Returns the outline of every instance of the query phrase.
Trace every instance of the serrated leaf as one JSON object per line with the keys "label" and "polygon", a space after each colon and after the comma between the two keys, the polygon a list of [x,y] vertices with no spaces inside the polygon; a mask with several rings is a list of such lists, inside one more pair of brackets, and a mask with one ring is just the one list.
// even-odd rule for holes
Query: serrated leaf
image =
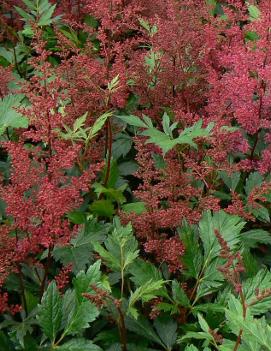
{"label": "serrated leaf", "polygon": [[245,247],[250,248],[254,248],[258,246],[258,244],[262,244],[271,245],[271,234],[268,232],[262,229],[253,229],[246,232],[241,233],[241,235],[240,237]]}
{"label": "serrated leaf", "polygon": [[77,118],[73,124],[73,131],[76,131],[84,126],[84,124],[85,124],[88,113],[87,111],[86,113],[85,113],[81,116]]}
{"label": "serrated leaf", "polygon": [[98,118],[97,119],[94,123],[92,127],[89,129],[88,140],[89,140],[95,137],[97,134],[103,127],[107,120],[111,117],[112,117],[113,113],[112,111],[107,111],[109,112],[106,112]]}
{"label": "serrated leaf", "polygon": [[179,236],[185,247],[185,251],[182,257],[182,261],[184,265],[184,272],[185,276],[190,277],[197,279],[199,276],[203,262],[203,257],[197,236],[194,229],[185,223],[182,228],[179,229]]}
{"label": "serrated leaf", "polygon": [[52,15],[55,10],[56,4],[52,5],[50,5],[42,14],[39,20],[38,21],[38,25],[41,26],[45,26],[50,25],[53,21]]}
{"label": "serrated leaf", "polygon": [[122,205],[122,210],[125,212],[129,212],[127,213],[133,212],[139,215],[142,213],[146,212],[147,208],[146,210],[145,203],[143,202],[135,202],[133,203],[129,203]]}
{"label": "serrated leaf", "polygon": [[73,272],[77,273],[81,270],[84,270],[87,264],[89,264],[91,259],[93,258],[93,243],[98,242],[102,242],[109,230],[109,226],[103,223],[101,224],[94,220],[86,222],[84,226],[80,229],[78,235],[72,238],[70,243],[66,246],[56,246],[53,251],[53,255],[56,260],[60,261],[63,265],[72,264]]}
{"label": "serrated leaf", "polygon": [[163,347],[165,346],[154,330],[149,321],[145,318],[141,316],[137,319],[136,319],[129,317],[126,318],[126,326],[128,330],[135,333],[141,337],[143,337],[152,342],[154,342]]}
{"label": "serrated leaf", "polygon": [[104,243],[105,247],[97,243],[94,244],[94,248],[105,261],[112,270],[116,271],[120,271],[124,272],[128,267],[136,258],[139,252],[137,242],[133,234],[130,222],[127,226],[122,226],[118,225],[108,237]]}
{"label": "serrated leaf", "polygon": [[229,189],[234,192],[239,182],[240,178],[240,172],[235,172],[229,175],[224,171],[220,171],[219,174],[221,178]]}
{"label": "serrated leaf", "polygon": [[173,298],[176,303],[181,306],[188,307],[190,306],[190,301],[182,287],[181,287],[179,282],[177,280],[173,280],[172,283],[172,292]]}
{"label": "serrated leaf", "polygon": [[240,233],[245,224],[245,223],[240,217],[228,214],[223,211],[215,212],[212,216],[210,211],[206,211],[203,215],[200,221],[199,226],[200,236],[203,244],[204,250],[204,254],[205,258],[209,257],[209,261],[218,256],[220,249],[220,245],[214,233],[214,230],[217,229],[222,237],[227,243],[230,249],[235,249],[239,245],[240,241]]}
{"label": "serrated leaf", "polygon": [[67,324],[65,325],[64,334],[67,335],[74,335],[79,334],[82,330],[87,328],[89,327],[89,323],[93,322],[97,317],[99,314],[99,312],[96,306],[89,301],[82,301],[74,310],[67,320]]}
{"label": "serrated leaf", "polygon": [[5,129],[5,128],[9,127],[18,128],[27,128],[28,124],[28,120],[20,113],[14,110],[14,108],[18,108],[19,107],[24,96],[22,95],[8,95],[1,99],[0,100],[0,127]]}
{"label": "serrated leaf", "polygon": [[138,259],[133,262],[129,269],[129,273],[133,276],[129,279],[138,287],[139,287],[150,281],[157,281],[162,279],[162,275],[160,271],[157,269],[155,265],[142,259]]}
{"label": "serrated leaf", "polygon": [[111,91],[116,90],[116,89],[119,84],[119,74],[113,78],[108,84],[108,90]]}
{"label": "serrated leaf", "polygon": [[90,207],[91,212],[96,215],[98,216],[107,217],[112,217],[115,212],[114,206],[111,200],[108,200],[103,199],[94,201],[93,202]]}
{"label": "serrated leaf", "polygon": [[141,128],[146,128],[148,127],[139,117],[132,115],[125,116],[121,115],[117,116],[117,117],[126,123],[133,126]]}
{"label": "serrated leaf", "polygon": [[166,167],[166,163],[163,157],[162,156],[162,155],[157,154],[153,153],[152,156],[152,157],[154,161],[155,167],[158,169],[165,169]]}
{"label": "serrated leaf", "polygon": [[59,330],[61,325],[62,311],[62,303],[60,295],[56,285],[55,281],[52,281],[48,287],[42,298],[41,303],[39,306],[39,310],[37,318],[42,329],[44,333],[50,340],[54,341]]}
{"label": "serrated leaf", "polygon": [[267,208],[258,204],[257,208],[250,208],[251,211],[256,218],[264,222],[269,223],[270,221],[270,217],[269,212]]}
{"label": "serrated leaf", "polygon": [[136,162],[132,161],[126,161],[128,162],[123,162],[118,165],[119,170],[120,174],[120,175],[125,176],[134,174],[138,169],[138,164]]}
{"label": "serrated leaf", "polygon": [[132,140],[130,136],[125,134],[119,134],[116,139],[113,143],[112,148],[113,158],[116,159],[120,158],[121,156],[124,157],[128,154],[131,149],[132,145]]}
{"label": "serrated leaf", "polygon": [[149,281],[138,288],[133,292],[131,292],[129,300],[128,309],[127,313],[131,315],[136,319],[138,317],[138,313],[134,306],[136,302],[141,301],[144,303],[148,301],[157,297],[159,293],[159,291],[162,287],[165,282],[163,280],[153,281],[149,280],[151,281]]}
{"label": "serrated leaf", "polygon": [[250,308],[252,314],[255,315],[263,314],[270,310],[271,296],[267,296],[266,298],[262,299],[257,299],[256,294],[256,289],[260,293],[265,291],[266,289],[270,289],[271,285],[271,272],[266,269],[261,269],[256,275],[250,278],[246,279],[243,283],[243,291],[248,305],[253,304]]}
{"label": "serrated leaf", "polygon": [[162,124],[164,132],[171,138],[173,138],[172,131],[172,129],[170,127],[170,119],[167,113],[165,112],[162,118]]}
{"label": "serrated leaf", "polygon": [[63,344],[57,348],[57,350],[62,351],[102,351],[102,350],[99,346],[95,345],[92,341],[81,338],[76,338],[78,339],[73,339]]}
{"label": "serrated leaf", "polygon": [[147,136],[150,138],[145,142],[148,143],[153,143],[159,146],[162,150],[164,154],[165,154],[175,146],[178,144],[178,139],[172,139],[166,134],[154,128],[149,128],[142,132],[141,134],[145,136]]}
{"label": "serrated leaf", "polygon": [[14,6],[14,7],[20,16],[26,21],[30,21],[34,22],[35,20],[34,16],[33,16],[22,9],[20,7]]}
{"label": "serrated leaf", "polygon": [[246,181],[245,190],[245,191],[248,196],[254,188],[260,186],[262,184],[263,180],[263,178],[261,174],[257,172],[253,172],[255,173],[250,173]]}
{"label": "serrated leaf", "polygon": [[168,351],[170,351],[176,342],[177,336],[177,324],[174,320],[167,317],[161,318],[163,317],[160,317],[154,320],[154,326],[160,338],[163,343],[167,348]]}
{"label": "serrated leaf", "polygon": [[198,319],[201,329],[206,332],[207,332],[208,334],[210,329],[208,324],[201,314],[198,314]]}
{"label": "serrated leaf", "polygon": [[77,299],[80,303],[83,299],[82,293],[93,291],[92,290],[90,286],[92,284],[96,285],[100,282],[101,278],[101,273],[100,269],[101,265],[101,260],[99,260],[90,266],[86,272],[82,271],[79,272],[73,280],[73,284],[76,292]]}

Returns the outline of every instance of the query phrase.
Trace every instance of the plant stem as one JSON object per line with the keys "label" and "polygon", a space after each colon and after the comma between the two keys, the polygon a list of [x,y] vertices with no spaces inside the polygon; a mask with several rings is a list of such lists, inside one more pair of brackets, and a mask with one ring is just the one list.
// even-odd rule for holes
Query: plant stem
{"label": "plant stem", "polygon": [[110,174],[111,163],[112,153],[112,147],[113,139],[112,132],[112,128],[111,123],[109,118],[106,123],[106,147],[107,161],[106,172],[104,180],[104,186],[106,187],[109,180]]}
{"label": "plant stem", "polygon": [[46,263],[44,266],[44,275],[41,283],[40,290],[40,301],[42,297],[45,289],[45,286],[48,275],[49,269],[51,265],[52,257],[51,252],[52,254],[52,246],[50,246],[48,250],[48,254],[47,258]]}
{"label": "plant stem", "polygon": [[125,322],[123,313],[120,306],[116,306],[119,314],[118,327],[120,337],[121,349],[123,351],[127,351],[127,336]]}
{"label": "plant stem", "polygon": [[[244,320],[246,316],[247,306],[245,300],[245,299],[242,288],[241,287],[240,295],[243,311],[243,318]],[[239,334],[236,341],[233,351],[237,351],[241,343],[242,335],[243,333],[243,329],[240,329]]]}
{"label": "plant stem", "polygon": [[19,280],[20,284],[21,294],[23,305],[23,306],[26,316],[28,315],[26,299],[25,292],[25,288],[23,279],[23,275],[20,264],[18,262],[17,267],[19,274]]}

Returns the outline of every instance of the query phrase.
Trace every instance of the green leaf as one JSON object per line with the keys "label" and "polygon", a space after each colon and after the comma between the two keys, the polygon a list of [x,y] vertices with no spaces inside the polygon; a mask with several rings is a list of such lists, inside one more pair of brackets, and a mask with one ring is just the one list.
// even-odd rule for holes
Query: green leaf
{"label": "green leaf", "polygon": [[93,265],[89,266],[89,267],[86,273],[84,271],[80,271],[73,280],[73,284],[76,292],[77,300],[82,303],[83,299],[82,293],[89,292],[93,291],[92,290],[90,286],[92,284],[98,285],[101,279],[101,273],[100,268],[101,264],[101,260],[97,260]]}
{"label": "green leaf", "polygon": [[188,307],[190,306],[190,301],[182,287],[181,287],[179,282],[177,280],[173,280],[172,283],[172,292],[173,298],[176,303],[181,306]]}
{"label": "green leaf", "polygon": [[99,346],[95,345],[92,341],[81,338],[76,338],[78,339],[73,339],[63,344],[57,348],[57,350],[62,351],[102,351],[102,350]]}
{"label": "green leaf", "polygon": [[38,22],[38,25],[41,26],[45,26],[50,25],[53,21],[52,15],[55,10],[56,4],[52,5],[45,10],[47,11],[43,13]]}
{"label": "green leaf", "polygon": [[74,314],[75,310],[78,305],[78,303],[74,289],[69,289],[65,291],[62,302],[62,313],[61,328],[59,329],[63,330],[68,323],[68,322],[73,314]]}
{"label": "green leaf", "polygon": [[127,185],[125,184],[124,184],[120,187],[117,189],[112,188],[108,187],[104,187],[101,183],[94,183],[93,186],[95,193],[97,193],[97,197],[100,197],[101,194],[105,194],[107,199],[109,200],[119,202],[117,203],[121,204],[126,201],[126,199],[123,194],[123,192],[125,189]]}
{"label": "green leaf", "polygon": [[4,131],[7,127],[20,128],[27,128],[28,124],[28,120],[20,113],[14,110],[14,108],[18,108],[21,104],[21,102],[24,96],[22,95],[8,95],[1,99],[0,100],[0,129]]}
{"label": "green leaf", "polygon": [[165,154],[175,146],[178,144],[178,139],[172,139],[166,134],[154,128],[149,128],[142,132],[141,134],[145,136],[148,136],[149,138],[147,141],[147,143],[153,143],[159,146],[162,150],[164,154]]}
{"label": "green leaf", "polygon": [[101,199],[102,200],[97,200],[92,203],[90,207],[91,212],[96,215],[98,216],[107,217],[112,217],[115,212],[114,205],[113,205],[111,200],[107,200]]}
{"label": "green leaf", "polygon": [[27,6],[29,10],[35,11],[36,10],[35,1],[31,0],[23,0],[23,3]]}
{"label": "green leaf", "polygon": [[192,127],[186,128],[182,132],[177,139],[178,143],[183,144],[188,144],[194,148],[197,148],[197,146],[193,140],[194,138],[203,137],[207,137],[210,133],[214,126],[213,122],[209,124],[206,129],[202,128],[202,120],[197,121]]}
{"label": "green leaf", "polygon": [[259,19],[261,14],[260,10],[255,5],[251,4],[248,7],[249,14],[250,16],[250,20],[254,21],[255,20]]}
{"label": "green leaf", "polygon": [[257,172],[253,172],[255,173],[250,173],[246,181],[245,190],[246,194],[249,195],[253,189],[261,185],[263,181],[263,178],[261,174]]}
{"label": "green leaf", "polygon": [[250,209],[254,216],[258,219],[264,222],[269,223],[270,221],[270,217],[269,212],[267,208],[258,204],[258,206],[256,209],[255,207],[251,208]]}
{"label": "green leaf", "polygon": [[224,277],[220,271],[218,271],[218,268],[221,264],[221,259],[219,258],[212,259],[211,263],[207,257],[202,270],[202,276],[199,280],[199,283],[197,291],[196,300],[197,300],[204,296],[214,292],[218,290],[221,286],[223,284],[224,278]]}
{"label": "green leaf", "polygon": [[132,161],[126,161],[128,162],[123,162],[118,165],[119,170],[120,174],[120,175],[125,176],[134,174],[138,169],[138,164],[136,162]]}
{"label": "green leaf", "polygon": [[122,210],[125,212],[129,212],[127,213],[133,212],[139,215],[142,213],[146,212],[145,202],[135,202],[133,203],[129,203],[122,205]]}
{"label": "green leaf", "polygon": [[68,316],[66,327],[65,325],[64,334],[67,335],[74,335],[79,334],[82,330],[87,328],[89,327],[89,323],[93,322],[97,317],[99,314],[99,312],[96,306],[89,301],[83,301],[75,308],[72,314]]}
{"label": "green leaf", "polygon": [[113,158],[116,159],[120,158],[121,156],[124,157],[128,154],[131,149],[132,145],[132,140],[130,136],[125,134],[119,133],[121,134],[118,134],[116,139],[113,143],[112,148]]}
{"label": "green leaf", "polygon": [[187,345],[184,351],[199,351],[198,348],[193,345]]}
{"label": "green leaf", "polygon": [[246,42],[247,41],[252,41],[254,42],[260,39],[260,37],[257,32],[253,31],[247,31],[245,35]]}
{"label": "green leaf", "polygon": [[119,84],[119,74],[113,78],[108,84],[108,89],[109,91],[113,91],[116,90]]}
{"label": "green leaf", "polygon": [[260,293],[265,291],[266,289],[270,289],[271,285],[271,272],[266,269],[261,269],[256,275],[248,279],[243,282],[243,291],[248,305],[252,304],[250,310],[253,315],[257,315],[265,313],[269,311],[271,302],[271,296],[267,296],[266,298],[262,299],[257,299],[256,290]]}
{"label": "green leaf", "polygon": [[200,221],[199,226],[200,236],[203,244],[204,250],[204,255],[209,261],[218,256],[220,249],[220,245],[214,233],[214,230],[217,229],[222,237],[226,241],[228,245],[231,250],[236,249],[240,242],[240,233],[245,224],[245,223],[240,217],[233,215],[228,214],[223,211],[215,212],[212,216],[210,211],[206,211],[203,215]]}
{"label": "green leaf", "polygon": [[37,317],[39,323],[44,333],[50,340],[54,341],[59,330],[61,325],[62,311],[62,303],[60,295],[56,285],[55,281],[52,281],[48,287],[42,298]]}
{"label": "green leaf", "polygon": [[162,273],[157,269],[155,265],[142,259],[139,258],[133,262],[129,269],[129,273],[132,275],[130,279],[137,287],[139,287],[150,281],[158,281],[162,279]]}
{"label": "green leaf", "polygon": [[243,330],[242,337],[242,343],[248,343],[246,344],[254,343],[256,350],[258,344],[266,350],[271,350],[271,328],[266,322],[265,318],[258,319],[254,319],[251,314],[249,306],[246,310],[246,317],[243,316],[243,310],[241,302],[230,293],[228,305],[228,309],[225,310],[225,314],[227,319],[227,325],[236,336],[238,336],[241,329]]}
{"label": "green leaf", "polygon": [[66,246],[55,246],[53,253],[53,257],[64,265],[72,264],[73,272],[77,273],[78,272],[85,269],[87,264],[93,259],[93,243],[98,242],[102,242],[109,230],[110,226],[103,223],[99,223],[95,220],[91,220],[86,222],[84,226],[80,228],[78,235],[72,238],[70,243]]}
{"label": "green leaf", "polygon": [[158,336],[148,320],[142,316],[141,316],[137,319],[136,319],[129,317],[126,318],[126,326],[128,330],[135,333],[141,337],[143,337],[163,347],[164,347],[164,345],[160,338]]}
{"label": "green leaf", "polygon": [[191,339],[204,340],[205,340],[209,343],[212,339],[211,335],[209,333],[205,332],[196,332],[188,331],[185,335],[178,340],[180,342]]}
{"label": "green leaf", "polygon": [[122,226],[118,225],[117,226],[104,242],[105,247],[97,243],[94,244],[94,248],[104,260],[113,271],[120,272],[124,272],[135,259],[138,255],[138,245],[132,231],[132,227],[130,223],[126,226]]}
{"label": "green leaf", "polygon": [[34,16],[33,16],[22,9],[16,6],[14,6],[14,7],[18,13],[26,22],[31,21],[35,21],[35,20]]}
{"label": "green leaf", "polygon": [[239,182],[240,178],[240,172],[235,172],[229,175],[224,171],[220,171],[219,174],[221,178],[229,189],[234,192]]}
{"label": "green leaf", "polygon": [[126,123],[133,126],[141,128],[147,128],[148,126],[138,117],[133,115],[125,116],[119,115],[117,117]]}
{"label": "green leaf", "polygon": [[258,244],[262,244],[271,245],[271,237],[270,233],[262,229],[253,229],[246,232],[241,233],[241,235],[240,237],[245,247],[250,248],[254,248],[258,246]]}
{"label": "green leaf", "polygon": [[159,154],[152,153],[152,157],[154,161],[155,167],[158,169],[165,169],[166,167],[166,163],[163,157]]}
{"label": "green leaf", "polygon": [[167,113],[165,112],[162,118],[162,123],[164,132],[171,138],[173,138],[173,134],[172,133],[173,131],[176,127],[176,123],[175,123],[172,128],[172,126],[170,126],[170,119]]}
{"label": "green leaf", "polygon": [[87,111],[86,113],[85,113],[80,117],[79,117],[74,121],[73,126],[73,131],[76,131],[83,127],[86,121],[86,120],[88,113]]}
{"label": "green leaf", "polygon": [[198,319],[201,329],[207,333],[209,333],[210,329],[209,325],[208,324],[201,314],[198,314]]}
{"label": "green leaf", "polygon": [[89,140],[95,137],[97,134],[103,127],[107,120],[111,117],[112,117],[113,113],[112,111],[109,111],[105,113],[98,118],[97,119],[94,123],[92,127],[89,129],[88,140]]}
{"label": "green leaf", "polygon": [[163,343],[166,347],[168,351],[172,350],[172,348],[176,342],[177,336],[177,323],[172,318],[171,320],[168,316],[166,317],[160,317],[154,320],[154,326],[159,336]]}
{"label": "green leaf", "polygon": [[184,273],[186,277],[191,278],[191,277],[197,279],[199,276],[203,262],[203,257],[199,243],[198,238],[194,229],[194,228],[186,224],[185,224],[178,230],[180,238],[183,243],[185,247],[185,251],[182,257],[182,261],[184,265]]}
{"label": "green leaf", "polygon": [[131,315],[136,319],[138,317],[138,313],[134,306],[136,302],[141,301],[144,303],[148,301],[157,297],[159,293],[159,291],[162,287],[165,282],[163,280],[153,281],[151,280],[149,281],[138,288],[133,292],[132,291],[129,300],[128,310],[127,313]]}

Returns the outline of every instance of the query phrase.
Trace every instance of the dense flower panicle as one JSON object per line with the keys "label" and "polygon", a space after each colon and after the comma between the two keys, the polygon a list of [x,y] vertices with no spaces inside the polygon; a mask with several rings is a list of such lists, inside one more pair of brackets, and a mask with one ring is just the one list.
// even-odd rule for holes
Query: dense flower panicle
{"label": "dense flower panicle", "polygon": [[177,271],[182,269],[181,259],[180,259],[183,254],[185,249],[183,244],[178,237],[172,237],[168,239],[163,239],[163,235],[161,239],[155,239],[147,241],[144,247],[145,251],[149,253],[154,253],[156,260],[160,263],[167,262],[169,269],[169,271],[174,273]]}
{"label": "dense flower panicle", "polygon": [[67,265],[67,266],[61,268],[60,272],[54,278],[56,282],[57,286],[60,291],[63,291],[69,283],[70,281],[70,274],[72,270],[72,266],[71,265]]}

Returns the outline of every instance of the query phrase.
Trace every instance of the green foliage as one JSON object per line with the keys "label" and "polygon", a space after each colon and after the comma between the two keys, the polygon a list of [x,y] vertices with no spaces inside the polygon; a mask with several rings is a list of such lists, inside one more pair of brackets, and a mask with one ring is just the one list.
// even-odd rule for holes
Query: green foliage
{"label": "green foliage", "polygon": [[28,122],[27,118],[22,115],[22,114],[15,110],[16,109],[22,106],[22,101],[24,97],[23,95],[8,95],[1,99],[0,100],[0,135],[4,133],[6,129],[10,127],[15,128],[27,128],[28,124]]}
{"label": "green foliage", "polygon": [[54,258],[62,263],[63,265],[72,264],[75,274],[81,270],[85,269],[86,265],[90,263],[93,259],[93,242],[102,242],[109,230],[110,226],[103,223],[98,223],[95,219],[91,219],[86,222],[77,235],[73,238],[71,240],[69,244],[65,246],[55,246],[53,253]]}
{"label": "green foliage", "polygon": [[49,286],[42,299],[37,318],[42,329],[44,333],[48,338],[54,342],[58,331],[59,331],[61,324],[62,313],[61,298],[58,290],[54,281]]}
{"label": "green foliage", "polygon": [[65,132],[58,130],[60,136],[65,140],[72,140],[73,142],[80,141],[84,141],[85,145],[88,146],[89,142],[100,132],[107,120],[109,118],[113,115],[113,111],[108,111],[96,119],[94,123],[91,127],[84,127],[87,119],[88,113],[88,112],[85,113],[74,121],[73,126],[71,129],[68,125],[64,125]]}
{"label": "green foliage", "polygon": [[138,249],[138,245],[132,233],[132,228],[131,223],[124,227],[120,225],[117,220],[117,226],[104,242],[105,247],[98,243],[94,243],[94,248],[113,271],[122,272],[124,273],[135,259],[137,258],[139,252]]}
{"label": "green foliage", "polygon": [[24,11],[22,8],[15,6],[15,8],[19,15],[21,16],[25,23],[25,28],[24,26],[23,34],[27,36],[32,36],[33,34],[32,23],[36,23],[39,27],[48,26],[59,21],[60,16],[52,17],[56,7],[56,4],[52,5],[48,0],[23,0],[23,3],[27,6],[27,11]]}
{"label": "green foliage", "polygon": [[136,308],[134,306],[138,301],[142,301],[144,303],[149,301],[157,297],[158,295],[159,289],[160,291],[164,283],[164,281],[162,280],[155,281],[149,280],[151,281],[148,281],[144,284],[131,293],[129,300],[128,310],[128,314],[131,314],[134,318],[138,318],[138,313]]}
{"label": "green foliage", "polygon": [[170,124],[170,119],[167,113],[164,113],[162,120],[163,132],[153,126],[152,122],[147,116],[143,116],[143,120],[136,116],[131,115],[127,116],[117,116],[122,120],[132,126],[145,129],[139,134],[149,137],[146,143],[153,143],[160,147],[165,154],[177,145],[188,145],[196,149],[197,149],[197,145],[194,140],[195,139],[201,137],[208,137],[215,124],[209,124],[206,128],[202,128],[202,120],[200,120],[193,125],[192,127],[186,128],[181,132],[177,138],[174,138],[173,133],[177,127],[177,123]]}

